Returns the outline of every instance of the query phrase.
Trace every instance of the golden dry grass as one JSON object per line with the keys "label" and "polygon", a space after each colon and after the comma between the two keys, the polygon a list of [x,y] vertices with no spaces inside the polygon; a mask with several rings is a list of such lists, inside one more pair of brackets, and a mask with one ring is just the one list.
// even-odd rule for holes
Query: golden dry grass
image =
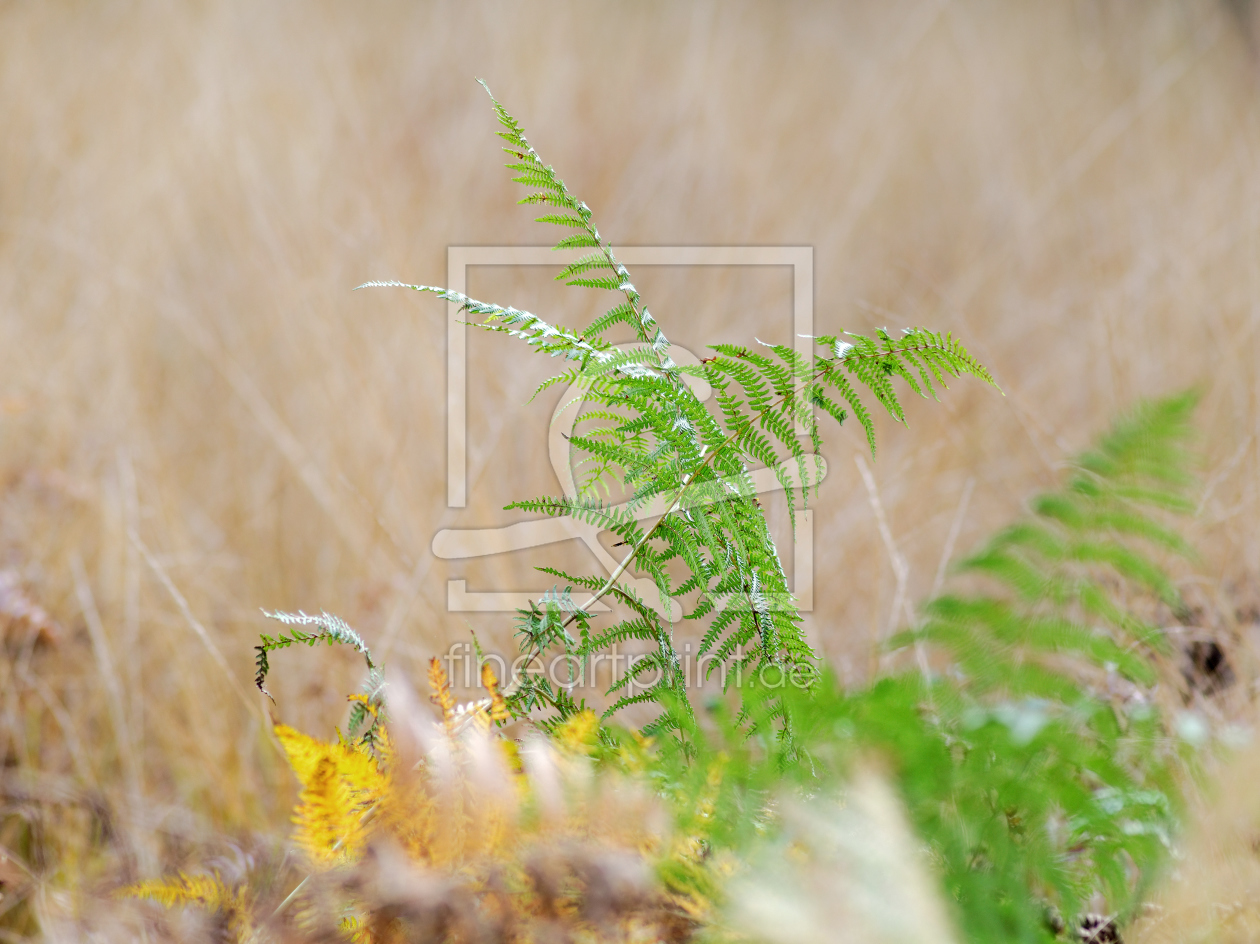
{"label": "golden dry grass", "polygon": [[1191,832],[1181,857],[1174,863],[1165,884],[1133,927],[1130,938],[1140,944],[1233,944],[1255,940],[1260,927],[1256,893],[1260,890],[1260,815],[1255,788],[1260,756],[1253,748],[1213,771],[1218,780],[1195,805]]}
{"label": "golden dry grass", "polygon": [[[1020,4],[960,2],[639,5],[6,3],[0,14],[0,560],[62,627],[56,643],[9,626],[3,682],[3,763],[32,790],[66,790],[64,839],[90,818],[76,798],[101,795],[117,808],[133,871],[179,862],[203,830],[268,828],[283,821],[292,793],[249,681],[260,607],[327,609],[344,617],[417,677],[423,660],[474,629],[494,648],[511,648],[507,616],[445,613],[446,578],[466,577],[472,589],[535,587],[530,563],[587,560],[573,547],[470,563],[435,561],[428,546],[438,528],[505,523],[504,502],[555,488],[543,449],[551,402],[520,406],[549,367],[492,337],[471,338],[469,508],[445,508],[444,305],[401,292],[348,292],[370,277],[442,282],[447,245],[544,243],[498,163],[492,114],[473,76],[483,76],[619,245],[813,245],[819,329],[915,324],[957,331],[994,372],[1007,396],[961,383],[938,404],[913,405],[909,431],[884,426],[874,481],[914,601],[930,590],[956,516],[958,553],[1008,517],[1114,414],[1136,398],[1201,384],[1205,490],[1193,537],[1203,549],[1199,588],[1227,632],[1241,633],[1260,572],[1260,105],[1257,64],[1226,5],[1200,0]],[[813,637],[847,679],[867,673],[872,642],[888,631],[898,584],[857,465],[861,441],[848,431],[831,443],[831,475],[819,500]],[[789,283],[785,270],[642,270],[635,280],[671,336],[694,349],[709,340],[788,339]],[[326,650],[280,653],[274,690],[286,723],[321,732],[340,719],[358,664]],[[471,293],[580,321],[596,301],[549,285],[541,271],[474,270]],[[0,844],[33,841],[11,824]]]}

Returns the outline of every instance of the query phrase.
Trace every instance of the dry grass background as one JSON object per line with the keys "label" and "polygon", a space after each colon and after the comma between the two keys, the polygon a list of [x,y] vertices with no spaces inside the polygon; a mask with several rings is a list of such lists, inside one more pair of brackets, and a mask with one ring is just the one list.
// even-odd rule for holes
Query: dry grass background
{"label": "dry grass background", "polygon": [[[508,616],[445,613],[445,579],[466,576],[470,589],[540,587],[524,557],[447,564],[428,551],[436,529],[508,522],[505,501],[555,489],[543,448],[550,403],[520,405],[549,367],[493,337],[471,337],[469,508],[445,508],[444,305],[403,292],[348,292],[370,277],[442,282],[448,245],[544,243],[499,165],[492,113],[472,77],[484,77],[618,245],[813,245],[819,330],[919,324],[959,333],[1000,380],[1007,397],[963,382],[937,404],[913,405],[909,431],[885,427],[874,477],[913,601],[930,590],[956,516],[959,553],[1008,517],[1115,413],[1137,398],[1201,384],[1205,491],[1193,536],[1205,553],[1192,583],[1217,631],[1242,632],[1260,572],[1260,74],[1243,30],[1226,5],[1206,0],[1129,0],[561,5],[5,2],[0,11],[0,562],[61,627],[55,638],[8,619],[0,733],[11,810],[45,801],[51,869],[70,875],[91,831],[83,797],[109,801],[133,872],[181,862],[195,838],[221,828],[241,834],[283,823],[291,791],[250,684],[260,607],[336,611],[410,670],[472,629],[499,650],[511,647]],[[888,630],[898,582],[855,460],[862,443],[848,431],[830,444],[831,475],[818,504],[814,638],[846,679],[862,679],[873,642]],[[790,283],[786,270],[639,270],[634,276],[658,319],[678,342],[787,340]],[[318,732],[340,720],[358,665],[326,650],[278,655],[275,692],[285,721]],[[598,302],[530,270],[474,269],[470,292],[580,322]],[[37,847],[28,818],[8,816],[0,845]],[[552,547],[541,558],[583,564],[584,551]]]}

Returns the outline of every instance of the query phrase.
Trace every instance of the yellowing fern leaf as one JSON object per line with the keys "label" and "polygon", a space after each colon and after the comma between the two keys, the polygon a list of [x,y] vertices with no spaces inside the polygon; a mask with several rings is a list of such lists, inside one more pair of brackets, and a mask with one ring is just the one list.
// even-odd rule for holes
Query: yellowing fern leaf
{"label": "yellowing fern leaf", "polygon": [[563,749],[571,753],[590,754],[596,745],[598,737],[599,721],[594,712],[588,709],[572,716],[557,728],[554,733],[554,742]]}
{"label": "yellowing fern leaf", "polygon": [[354,693],[347,696],[347,701],[353,704],[361,705],[364,712],[371,716],[374,722],[378,717],[378,709],[372,700],[370,696],[359,693]]}
{"label": "yellowing fern leaf", "polygon": [[295,840],[316,864],[333,865],[357,861],[366,842],[371,814],[388,790],[389,784],[376,759],[367,750],[340,742],[324,743],[285,726],[277,726],[276,732],[303,790],[293,818],[297,828]]}
{"label": "yellowing fern leaf", "polygon": [[489,693],[491,703],[490,712],[490,719],[497,723],[507,722],[512,718],[505,700],[498,687],[498,680],[489,662],[484,662],[481,668],[481,675],[482,683]]}
{"label": "yellowing fern leaf", "polygon": [[352,944],[373,944],[374,940],[371,929],[366,921],[359,915],[344,917],[340,923],[340,930],[348,936]]}
{"label": "yellowing fern leaf", "polygon": [[285,725],[277,725],[273,730],[285,753],[287,759],[299,782],[305,786],[319,762],[326,753],[327,744]]}
{"label": "yellowing fern leaf", "polygon": [[244,941],[252,938],[253,918],[244,889],[230,889],[218,875],[180,873],[161,879],[136,883],[119,891],[120,896],[154,901],[168,908],[191,906],[198,907],[221,914],[226,918],[228,929],[234,941]]}
{"label": "yellowing fern leaf", "polygon": [[382,725],[376,730],[374,737],[374,744],[379,760],[379,768],[386,772],[392,771],[396,756],[396,751],[386,726]]}
{"label": "yellowing fern leaf", "polygon": [[430,700],[441,709],[443,716],[443,721],[449,733],[452,727],[455,711],[455,702],[447,674],[438,659],[431,658],[428,671],[428,679],[432,692]]}

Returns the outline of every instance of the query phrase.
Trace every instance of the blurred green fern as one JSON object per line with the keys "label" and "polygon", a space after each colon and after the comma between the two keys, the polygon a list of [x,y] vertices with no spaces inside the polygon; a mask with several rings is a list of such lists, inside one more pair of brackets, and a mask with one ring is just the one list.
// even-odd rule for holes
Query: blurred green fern
{"label": "blurred green fern", "polygon": [[1158,628],[1137,614],[1181,605],[1164,563],[1173,555],[1192,555],[1166,515],[1190,510],[1190,441],[1196,395],[1188,393],[1139,405],[1073,463],[1063,487],[1034,498],[1026,514],[957,566],[957,578],[988,585],[969,594],[947,593],[921,607],[922,622],[889,641],[892,650],[929,646],[932,666],[891,673],[860,690],[845,692],[828,673],[814,692],[760,693],[746,692],[754,714],[785,710],[795,734],[790,745],[761,737],[747,741],[730,722],[716,738],[692,731],[699,763],[674,765],[659,779],[674,786],[682,810],[715,764],[726,770],[726,791],[707,830],[713,842],[747,855],[767,826],[748,813],[773,807],[787,780],[814,797],[842,787],[854,766],[875,754],[891,774],[940,873],[966,940],[981,942],[1050,941],[1096,896],[1123,922],[1135,911],[1166,858],[1176,826],[1189,746],[1171,735],[1169,719],[1157,704],[1157,674],[1169,645]]}

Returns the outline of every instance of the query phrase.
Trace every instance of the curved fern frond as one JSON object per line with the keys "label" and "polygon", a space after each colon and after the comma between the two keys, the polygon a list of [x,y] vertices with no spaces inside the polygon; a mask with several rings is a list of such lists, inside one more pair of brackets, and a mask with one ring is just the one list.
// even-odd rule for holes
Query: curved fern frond
{"label": "curved fern frond", "polygon": [[[275,702],[265,687],[265,681],[270,669],[268,653],[300,643],[312,647],[320,643],[348,645],[363,655],[370,673],[376,670],[370,651],[359,634],[341,619],[325,612],[318,615],[309,615],[300,611],[296,614],[281,611],[271,612],[263,610],[264,615],[294,628],[286,635],[282,632],[275,637],[260,633],[262,644],[256,647],[256,665],[255,684],[257,689]],[[299,627],[315,626],[319,631],[309,633]]]}

